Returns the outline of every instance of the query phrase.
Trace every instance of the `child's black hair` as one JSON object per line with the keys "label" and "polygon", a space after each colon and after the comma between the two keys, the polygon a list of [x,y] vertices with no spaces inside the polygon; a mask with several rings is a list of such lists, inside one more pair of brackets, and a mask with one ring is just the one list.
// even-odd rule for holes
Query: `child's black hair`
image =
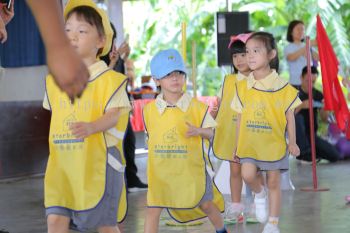
{"label": "child's black hair", "polygon": [[[105,37],[106,34],[105,33],[102,21],[102,17],[100,15],[94,8],[87,6],[78,6],[74,8],[67,14],[67,15],[65,20],[69,19],[70,16],[75,13],[77,15],[78,19],[82,19],[91,25],[96,27],[97,29],[97,31],[100,37]],[[102,48],[98,51],[97,55],[100,54],[103,50],[103,48]]]}
{"label": "child's black hair", "polygon": [[[312,66],[311,67],[311,74],[317,74],[318,75],[319,74],[317,68],[318,67]],[[305,66],[302,70],[302,77],[304,77],[307,73],[307,66]]]}
{"label": "child's black hair", "polygon": [[250,40],[253,39],[261,41],[264,44],[267,51],[269,53],[273,50],[277,51],[276,52],[276,56],[271,60],[269,64],[271,69],[275,69],[278,73],[279,65],[278,51],[274,36],[271,34],[267,32],[255,32],[249,37],[246,43]]}
{"label": "child's black hair", "polygon": [[115,28],[112,22],[110,22],[111,27],[113,32],[112,41],[111,47],[106,55],[100,57],[100,59],[104,61],[108,66],[110,62],[110,58],[109,55],[112,51],[114,43],[114,41],[117,37],[117,33]]}
{"label": "child's black hair", "polygon": [[233,62],[233,58],[232,60],[234,54],[245,53],[246,53],[246,50],[245,43],[240,40],[237,40],[233,42],[229,48],[231,61],[232,61],[232,66],[234,73],[238,73],[238,69],[234,66]]}

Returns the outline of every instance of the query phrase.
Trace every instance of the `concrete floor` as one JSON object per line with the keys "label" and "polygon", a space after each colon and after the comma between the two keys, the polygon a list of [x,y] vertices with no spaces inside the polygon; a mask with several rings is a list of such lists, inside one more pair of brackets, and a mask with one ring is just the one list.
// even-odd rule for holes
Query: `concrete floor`
{"label": "concrete floor", "polygon": [[[294,160],[291,160],[291,176],[296,189],[295,191],[284,191],[283,196],[283,200],[282,215],[280,223],[280,228],[282,233],[339,233],[350,232],[350,208],[345,204],[344,196],[350,193],[350,187],[349,183],[350,173],[350,162],[347,161],[334,164],[322,164],[318,165],[319,187],[329,187],[331,190],[327,192],[301,192],[300,188],[312,185],[311,172],[311,165],[301,165]],[[46,229],[43,204],[43,178],[39,176],[15,181],[0,182],[0,233],[2,229],[12,233],[45,233]],[[146,196],[146,192],[138,192],[129,194],[129,211],[126,220],[121,227],[124,233],[138,233],[143,232],[144,215]],[[172,233],[183,233],[187,232],[194,233],[211,233],[215,231],[206,219],[202,225],[194,227],[174,227],[166,226],[164,218],[168,218],[165,212],[159,232]],[[261,233],[263,226],[258,224],[238,225],[229,225],[230,232],[241,233]],[[139,174],[145,182],[145,173],[147,157],[143,155],[139,155],[136,161],[139,168]]]}

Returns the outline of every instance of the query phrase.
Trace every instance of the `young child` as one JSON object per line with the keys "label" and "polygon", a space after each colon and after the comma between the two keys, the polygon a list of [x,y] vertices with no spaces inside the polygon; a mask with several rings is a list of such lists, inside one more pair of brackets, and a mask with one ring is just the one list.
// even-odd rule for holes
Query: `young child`
{"label": "young child", "polygon": [[149,152],[147,173],[149,187],[147,195],[147,205],[145,227],[144,233],[153,233],[158,232],[159,218],[163,208],[167,208],[170,215],[177,221],[183,223],[208,216],[216,231],[221,233],[228,232],[225,227],[220,212],[224,211],[224,201],[209,175],[212,171],[210,162],[207,153],[208,139],[212,137],[216,123],[207,111],[207,106],[182,91],[185,83],[186,73],[184,62],[178,51],[171,49],[161,51],[155,55],[151,61],[151,72],[157,84],[161,86],[162,93],[157,96],[156,100],[146,105],[143,110],[144,123],[147,131]]}
{"label": "young child", "polygon": [[229,219],[233,217],[239,222],[242,223],[244,219],[242,214],[244,210],[244,206],[241,202],[242,183],[241,168],[238,158],[232,156],[236,147],[236,127],[237,113],[232,109],[227,107],[231,105],[236,90],[235,87],[235,83],[245,79],[250,74],[250,69],[247,63],[245,47],[245,42],[252,33],[245,33],[232,37],[229,46],[231,54],[234,73],[226,76],[218,95],[220,104],[217,112],[211,112],[218,116],[216,116],[217,126],[215,130],[213,141],[213,152],[216,157],[220,159],[230,161],[230,178],[231,200],[233,202],[226,206],[225,211],[226,212],[225,216]]}
{"label": "young child", "polygon": [[[264,228],[263,233],[279,233],[278,223],[279,221],[281,197],[280,182],[280,172],[288,170],[289,166],[288,161],[288,152],[294,156],[298,156],[300,152],[296,143],[295,132],[294,110],[301,102],[298,97],[298,93],[296,89],[286,82],[280,79],[276,70],[278,70],[278,59],[277,50],[274,38],[271,34],[264,32],[257,32],[250,36],[246,43],[246,50],[249,68],[253,71],[246,80],[236,83],[236,95],[233,100],[232,105],[233,109],[239,113],[237,123],[238,133],[238,142],[236,154],[240,159],[242,170],[242,176],[244,180],[250,187],[255,194],[254,202],[256,209],[256,217],[262,223],[266,222],[268,216],[267,205],[267,194],[269,198],[269,215],[268,222]],[[268,194],[257,175],[259,171],[267,171],[267,180]],[[287,146],[285,134],[287,129],[288,135],[288,144]]]}
{"label": "young child", "polygon": [[124,177],[124,163],[122,143],[128,120],[130,105],[125,91],[126,77],[109,69],[103,61],[99,61],[98,57],[106,54],[111,46],[112,32],[108,18],[104,11],[100,10],[92,0],[72,0],[67,3],[64,11],[66,32],[71,43],[90,71],[90,79],[86,88],[80,99],[72,103],[67,95],[61,91],[50,74],[46,80],[46,96],[43,106],[52,112],[49,140],[50,154],[45,177],[45,203],[48,229],[48,233],[59,232],[68,232],[69,226],[81,231],[96,229],[101,233],[118,233],[117,222],[124,218],[126,213],[126,203]]}

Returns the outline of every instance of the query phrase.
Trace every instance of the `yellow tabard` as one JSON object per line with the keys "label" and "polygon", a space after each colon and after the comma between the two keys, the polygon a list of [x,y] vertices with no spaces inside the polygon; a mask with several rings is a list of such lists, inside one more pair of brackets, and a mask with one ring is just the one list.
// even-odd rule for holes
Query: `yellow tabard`
{"label": "yellow tabard", "polygon": [[[72,105],[66,94],[61,91],[54,82],[53,78],[49,75],[46,80],[46,91],[52,114],[51,121],[49,139],[50,154],[45,177],[45,207],[62,207],[77,211],[89,210],[97,206],[104,194],[106,181],[107,151],[107,147],[105,139],[105,133],[100,133],[94,134],[82,140],[75,138],[69,129],[71,123],[80,121],[87,122],[91,122],[96,120],[103,116],[107,105],[113,94],[122,89],[125,90],[126,80],[125,76],[110,70],[106,70],[105,72],[89,82],[80,99],[76,99]],[[125,133],[128,119],[128,115],[126,114],[120,117],[116,126],[117,130]],[[118,221],[124,218],[126,210],[126,197],[121,199]],[[122,163],[125,163],[122,146],[122,140],[116,145],[122,155]],[[125,197],[125,189],[123,192]]]}
{"label": "yellow tabard", "polygon": [[286,119],[286,113],[292,104],[298,97],[298,92],[295,88],[288,84],[277,90],[273,91],[264,91],[253,88],[247,89],[247,83],[244,79],[242,82],[236,83],[237,89],[237,95],[243,107],[241,117],[239,137],[237,152],[238,157],[243,158],[251,158],[260,161],[266,161],[268,162],[277,161],[283,158],[286,153],[286,140],[285,135],[287,122]]}
{"label": "yellow tabard", "polygon": [[[172,209],[168,208],[168,212],[171,217],[178,222],[183,223],[185,223],[207,217],[207,215],[197,206],[196,208],[190,209]],[[220,212],[224,212],[225,208],[225,204],[224,199],[222,195],[218,189],[213,179],[211,179],[211,183],[213,192],[213,198],[212,202],[216,205]],[[210,170],[213,172],[213,167],[209,159],[208,152],[210,151],[206,148],[209,148],[209,141],[205,140],[204,144],[205,152],[205,156],[207,163],[207,171]]]}
{"label": "yellow tabard", "polygon": [[[116,130],[121,133],[122,137],[120,137],[116,146],[121,156],[122,161],[122,165],[126,166],[126,163],[123,145],[124,145],[124,135],[125,135],[129,120],[129,114],[124,114],[119,117],[118,122],[116,126]],[[118,207],[118,216],[117,214],[118,220],[117,218],[118,223],[120,223],[124,221],[126,217],[127,213],[128,206],[127,199],[127,195],[125,179],[125,173],[124,173],[122,193],[121,194]],[[126,81],[121,88],[126,88]]]}
{"label": "yellow tabard", "polygon": [[235,84],[238,80],[237,79],[237,74],[226,76],[223,84],[222,93],[222,98],[216,120],[218,124],[215,131],[213,142],[213,152],[216,157],[223,160],[233,161],[233,153],[236,145],[236,129],[237,113],[231,108],[231,104],[234,96],[236,92]]}
{"label": "yellow tabard", "polygon": [[[186,122],[190,123],[197,127],[201,127],[207,111],[207,106],[193,98],[187,112],[182,112],[178,107],[168,107],[161,116],[154,101],[146,105],[143,110],[143,115],[146,128],[148,135],[148,142],[149,152],[147,173],[148,175],[148,182],[147,205],[150,207],[163,207],[168,208],[171,215],[179,222],[186,222],[207,216],[197,207],[205,193],[206,183],[206,166],[211,166],[206,152],[209,145],[207,141],[198,136],[187,138],[185,135],[188,129]],[[223,200],[222,196],[213,183],[214,200],[220,201],[219,209],[223,210]],[[179,208],[188,210],[178,210]]]}

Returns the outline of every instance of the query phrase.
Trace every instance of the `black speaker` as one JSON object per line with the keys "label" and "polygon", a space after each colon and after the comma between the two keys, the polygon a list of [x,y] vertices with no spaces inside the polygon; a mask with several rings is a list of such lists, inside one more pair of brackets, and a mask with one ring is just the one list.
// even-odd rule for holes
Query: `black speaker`
{"label": "black speaker", "polygon": [[216,24],[217,38],[217,60],[218,66],[231,65],[232,61],[230,56],[230,52],[228,48],[231,35],[235,35],[249,31],[249,12],[216,12],[216,20],[217,26]]}

